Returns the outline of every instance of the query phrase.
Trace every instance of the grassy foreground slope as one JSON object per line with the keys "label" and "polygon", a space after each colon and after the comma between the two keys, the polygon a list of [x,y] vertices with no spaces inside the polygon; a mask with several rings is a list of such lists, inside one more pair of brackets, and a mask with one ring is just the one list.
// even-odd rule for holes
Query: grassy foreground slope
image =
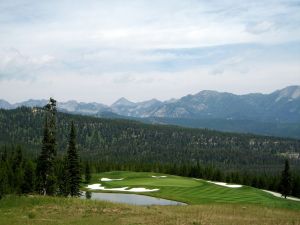
{"label": "grassy foreground slope", "polygon": [[[8,196],[0,200],[0,224],[6,225],[19,224],[50,224],[78,224],[125,225],[201,225],[247,225],[254,224],[275,225],[300,224],[300,202],[293,201],[277,198],[258,189],[248,187],[236,188],[236,189],[215,185],[202,180],[161,174],[116,171],[96,174],[93,177],[92,183],[101,183],[107,187],[138,187],[159,188],[159,192],[145,193],[144,194],[187,202],[191,205],[184,206],[134,206],[123,204],[118,204],[102,201],[85,200],[76,198],[68,198],[37,196]],[[104,178],[124,178],[124,180],[118,181],[101,182],[99,179]],[[168,176],[164,178],[154,178],[151,176],[163,176]]]}
{"label": "grassy foreground slope", "polygon": [[216,225],[245,225],[256,224],[273,225],[300,224],[300,214],[298,210],[271,208],[254,205],[232,204],[211,204],[180,206],[153,206],[147,207],[123,205],[124,204],[116,204],[100,201],[83,200],[79,199],[37,196],[25,197],[8,196],[0,201],[0,224],[6,225],[19,224],[39,224],[43,225],[62,224],[78,224],[82,225],[97,224],[106,225],[110,224],[127,225],[139,224],[156,225]]}
{"label": "grassy foreground slope", "polygon": [[[246,186],[239,188],[233,188],[225,187],[210,183],[203,180],[198,180],[191,178],[170,175],[142,172],[112,171],[114,172],[108,172],[96,174],[93,175],[93,179],[91,183],[100,183],[107,188],[128,187],[143,187],[152,189],[157,188],[160,190],[156,192],[148,192],[142,194],[158,197],[184,202],[190,204],[196,204],[219,203],[224,204],[228,203],[245,204],[253,204],[265,206],[273,208],[284,208],[300,210],[300,202],[279,198],[274,196],[259,189]],[[119,178],[124,178],[123,180],[117,181],[101,182],[100,178],[110,178],[114,179]],[[154,178],[151,176],[161,176],[163,175],[168,177],[162,178]]]}

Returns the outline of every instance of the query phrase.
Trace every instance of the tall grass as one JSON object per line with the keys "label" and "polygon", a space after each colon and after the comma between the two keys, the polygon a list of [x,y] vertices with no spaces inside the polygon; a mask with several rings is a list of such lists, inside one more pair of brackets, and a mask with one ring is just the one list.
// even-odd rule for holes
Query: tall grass
{"label": "tall grass", "polygon": [[256,205],[238,204],[212,204],[181,206],[149,206],[145,207],[116,204],[100,201],[82,200],[80,199],[51,197],[35,196],[28,197],[24,196],[8,196],[0,201],[0,224],[6,225],[25,224],[81,224],[97,224],[106,225],[110,224],[125,225],[133,224],[162,225],[197,225],[201,224],[210,225],[243,225],[258,224],[273,225],[300,224],[300,214],[298,210],[271,208]]}

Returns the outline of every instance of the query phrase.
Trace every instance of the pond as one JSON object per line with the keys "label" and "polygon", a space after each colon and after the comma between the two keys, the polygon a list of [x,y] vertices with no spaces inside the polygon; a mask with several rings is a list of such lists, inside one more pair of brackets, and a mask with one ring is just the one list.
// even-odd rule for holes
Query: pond
{"label": "pond", "polygon": [[106,193],[84,192],[81,198],[88,199],[109,201],[119,203],[124,203],[132,205],[144,205],[142,206],[151,205],[187,205],[187,204],[180,202],[165,199],[147,196],[134,194],[111,193]]}

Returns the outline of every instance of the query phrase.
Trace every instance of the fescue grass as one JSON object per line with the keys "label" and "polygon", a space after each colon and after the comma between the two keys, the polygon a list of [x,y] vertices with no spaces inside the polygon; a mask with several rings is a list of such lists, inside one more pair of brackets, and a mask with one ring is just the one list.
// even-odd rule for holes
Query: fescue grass
{"label": "fescue grass", "polygon": [[85,200],[70,198],[47,197],[41,196],[32,196],[28,197],[24,196],[8,196],[0,201],[0,224],[7,225],[24,224],[37,224],[41,225],[64,224],[75,224],[82,225],[86,224],[117,225],[136,225],[140,224],[153,225],[245,225],[255,224],[274,225],[300,224],[300,215],[299,211],[294,210],[264,207],[259,205],[229,204],[211,204],[180,206],[132,206],[121,204],[117,204],[101,201]]}

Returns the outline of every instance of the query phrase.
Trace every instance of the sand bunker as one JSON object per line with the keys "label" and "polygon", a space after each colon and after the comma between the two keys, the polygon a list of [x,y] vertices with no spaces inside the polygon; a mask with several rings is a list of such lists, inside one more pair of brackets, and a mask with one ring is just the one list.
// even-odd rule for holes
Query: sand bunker
{"label": "sand bunker", "polygon": [[99,179],[103,182],[115,181],[119,181],[124,179],[125,178],[116,179],[104,178]]}
{"label": "sand bunker", "polygon": [[141,187],[137,188],[132,188],[128,189],[128,187],[114,188],[106,188],[104,187],[100,184],[91,184],[93,185],[88,185],[87,188],[91,190],[98,190],[115,191],[132,192],[152,192],[160,190],[158,189],[153,189],[139,188]]}
{"label": "sand bunker", "polygon": [[115,188],[106,188],[100,184],[91,184],[93,185],[89,185],[86,187],[92,190],[103,190],[118,191],[124,191],[129,187]]}
{"label": "sand bunker", "polygon": [[160,190],[158,189],[153,189],[139,188],[132,188],[128,190],[124,190],[126,191],[133,192],[152,192]]}
{"label": "sand bunker", "polygon": [[154,178],[166,178],[168,176],[151,176]]}
{"label": "sand bunker", "polygon": [[[266,190],[261,190],[263,191],[271,194],[276,197],[285,198],[279,193],[275,192]],[[300,199],[299,198],[291,197],[287,197],[287,199],[296,201],[300,201]]]}
{"label": "sand bunker", "polygon": [[222,182],[217,182],[207,181],[207,182],[222,186],[232,188],[239,188],[243,186],[241,185],[233,184],[229,184]]}

